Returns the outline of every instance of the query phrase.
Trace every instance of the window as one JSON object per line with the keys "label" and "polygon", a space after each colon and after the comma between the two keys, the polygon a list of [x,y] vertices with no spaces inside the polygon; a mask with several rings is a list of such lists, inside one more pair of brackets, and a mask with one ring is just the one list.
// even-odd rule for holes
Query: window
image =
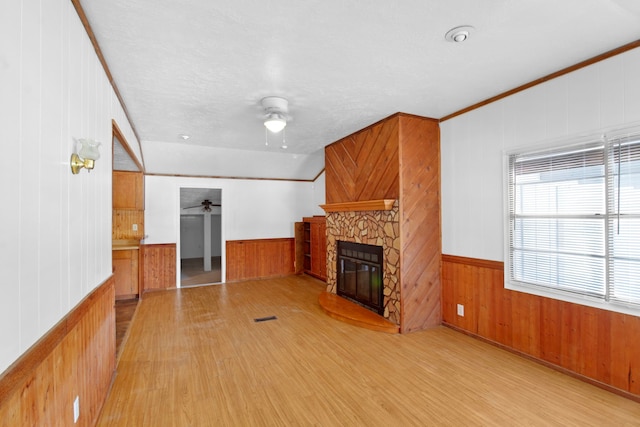
{"label": "window", "polygon": [[619,311],[629,311],[615,307],[626,306],[636,313],[640,310],[640,131],[634,132],[627,131],[614,133],[574,144],[543,150],[507,154],[507,219],[505,265],[505,284],[508,288],[522,290],[576,302],[592,301],[592,305]]}

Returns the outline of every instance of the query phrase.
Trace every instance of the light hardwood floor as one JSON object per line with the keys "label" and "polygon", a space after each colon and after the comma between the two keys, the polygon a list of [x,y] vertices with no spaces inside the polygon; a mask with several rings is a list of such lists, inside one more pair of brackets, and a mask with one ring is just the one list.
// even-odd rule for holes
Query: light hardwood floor
{"label": "light hardwood floor", "polygon": [[[394,335],[362,329],[330,318],[318,307],[318,295],[326,288],[321,282],[306,276],[289,276],[284,278],[147,293],[142,299],[118,363],[116,378],[98,423],[102,426],[249,426],[254,425],[297,426],[431,426],[506,425],[619,426],[640,424],[640,404],[600,389],[444,327],[403,335]],[[277,320],[256,323],[253,319],[275,315]]]}

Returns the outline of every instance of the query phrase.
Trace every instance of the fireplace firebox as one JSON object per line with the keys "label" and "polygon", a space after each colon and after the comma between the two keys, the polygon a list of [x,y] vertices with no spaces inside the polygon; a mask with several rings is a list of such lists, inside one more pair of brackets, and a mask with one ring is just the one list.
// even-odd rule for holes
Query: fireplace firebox
{"label": "fireplace firebox", "polygon": [[379,246],[341,241],[337,241],[337,294],[381,315],[384,315],[383,272],[383,248]]}

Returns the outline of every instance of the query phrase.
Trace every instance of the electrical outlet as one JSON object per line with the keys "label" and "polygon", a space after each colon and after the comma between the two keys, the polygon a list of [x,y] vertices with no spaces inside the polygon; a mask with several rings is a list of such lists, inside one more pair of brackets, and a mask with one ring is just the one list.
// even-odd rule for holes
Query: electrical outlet
{"label": "electrical outlet", "polygon": [[76,396],[73,404],[74,420],[74,425],[78,421],[80,413],[79,402],[79,396]]}
{"label": "electrical outlet", "polygon": [[460,304],[457,304],[457,315],[463,317],[464,317],[464,305]]}
{"label": "electrical outlet", "polygon": [[133,231],[138,231],[138,224],[133,224],[132,227]]}

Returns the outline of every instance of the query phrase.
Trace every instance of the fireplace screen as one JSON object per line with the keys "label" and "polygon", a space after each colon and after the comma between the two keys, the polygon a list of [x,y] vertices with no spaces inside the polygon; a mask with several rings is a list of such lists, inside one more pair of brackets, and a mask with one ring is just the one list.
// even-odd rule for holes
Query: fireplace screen
{"label": "fireplace screen", "polygon": [[349,242],[338,241],[337,268],[337,294],[355,302],[381,315],[384,313],[383,290],[383,247]]}

